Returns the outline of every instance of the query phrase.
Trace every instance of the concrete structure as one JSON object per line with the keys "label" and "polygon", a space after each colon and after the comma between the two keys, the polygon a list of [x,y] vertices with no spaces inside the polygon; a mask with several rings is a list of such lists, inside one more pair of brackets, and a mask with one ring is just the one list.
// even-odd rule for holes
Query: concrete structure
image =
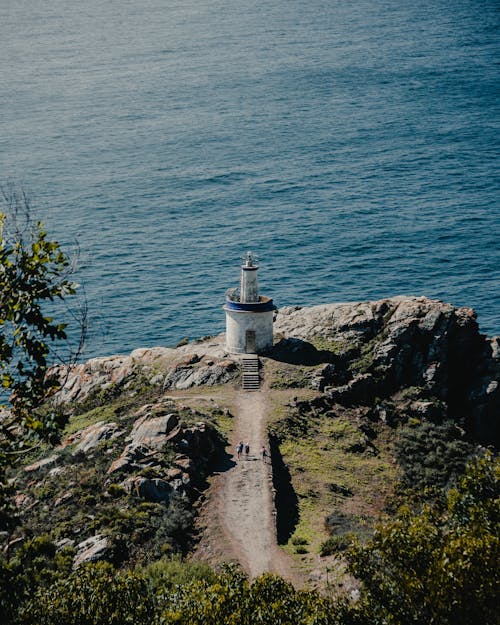
{"label": "concrete structure", "polygon": [[245,264],[241,268],[240,293],[235,289],[230,289],[226,294],[226,301],[224,308],[226,315],[226,348],[231,353],[261,353],[271,348],[273,344],[273,318],[274,306],[271,297],[259,296],[258,289],[257,273],[258,267],[255,263],[252,255],[249,251],[246,256]]}

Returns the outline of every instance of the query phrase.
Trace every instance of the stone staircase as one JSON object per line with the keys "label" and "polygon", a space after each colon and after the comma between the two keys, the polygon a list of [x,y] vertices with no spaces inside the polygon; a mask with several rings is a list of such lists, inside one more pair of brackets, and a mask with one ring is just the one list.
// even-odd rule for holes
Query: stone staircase
{"label": "stone staircase", "polygon": [[248,391],[257,391],[260,389],[259,360],[257,354],[245,354],[242,359],[242,389]]}

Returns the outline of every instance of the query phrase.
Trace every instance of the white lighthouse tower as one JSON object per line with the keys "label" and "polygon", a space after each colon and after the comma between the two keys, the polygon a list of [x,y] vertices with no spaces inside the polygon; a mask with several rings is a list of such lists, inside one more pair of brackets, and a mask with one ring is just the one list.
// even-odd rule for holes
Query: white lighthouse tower
{"label": "white lighthouse tower", "polygon": [[239,295],[236,289],[229,289],[226,294],[226,302],[224,306],[226,317],[226,348],[231,353],[261,353],[271,348],[273,344],[273,316],[274,306],[271,297],[259,296],[257,274],[258,266],[252,253],[247,252],[245,262],[241,267],[241,278]]}

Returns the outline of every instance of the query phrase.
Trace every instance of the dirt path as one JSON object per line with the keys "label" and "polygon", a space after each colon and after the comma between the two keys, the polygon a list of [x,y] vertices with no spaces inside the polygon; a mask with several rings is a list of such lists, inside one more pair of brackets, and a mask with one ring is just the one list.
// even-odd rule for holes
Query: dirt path
{"label": "dirt path", "polygon": [[[268,406],[266,389],[255,392],[238,392],[235,405],[235,420],[229,453],[233,455],[233,466],[217,475],[211,486],[207,508],[204,513],[205,535],[200,547],[204,556],[211,555],[217,559],[236,559],[252,578],[269,571],[278,573],[296,584],[300,582],[294,573],[291,561],[277,546],[271,465],[262,461],[260,451],[263,444],[269,449],[266,433],[266,426]],[[236,447],[239,440],[251,445],[248,457],[243,453],[239,461],[236,454]]]}
{"label": "dirt path", "polygon": [[[237,412],[232,449],[236,466],[228,471],[222,487],[223,520],[226,533],[242,563],[252,578],[272,568],[272,558],[275,542],[275,526],[270,465],[263,462],[260,456],[260,451],[263,444],[268,447],[265,435],[266,404],[264,393],[260,392],[241,392],[237,399]],[[244,452],[238,462],[235,449],[239,440],[250,444],[250,452],[247,457]]]}

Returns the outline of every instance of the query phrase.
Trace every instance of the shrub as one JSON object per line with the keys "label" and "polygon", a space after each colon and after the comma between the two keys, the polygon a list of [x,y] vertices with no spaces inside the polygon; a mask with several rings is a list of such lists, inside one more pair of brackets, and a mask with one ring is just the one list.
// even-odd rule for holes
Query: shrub
{"label": "shrub", "polygon": [[176,623],[180,625],[277,625],[281,623],[288,625],[339,625],[344,622],[340,617],[340,613],[333,601],[321,597],[314,591],[295,591],[290,583],[277,576],[265,574],[257,578],[250,584],[247,577],[231,566],[217,576],[215,582],[197,581],[181,587],[172,595],[164,597],[165,605],[163,613],[164,623]]}
{"label": "shrub", "polygon": [[391,623],[421,625],[436,623],[444,625],[498,624],[498,607],[500,600],[500,570],[498,566],[500,555],[500,461],[487,454],[469,465],[465,475],[448,494],[446,510],[434,509],[428,504],[419,515],[414,515],[409,508],[402,508],[394,519],[378,528],[370,542],[365,547],[355,546],[347,554],[351,572],[365,584],[365,605],[373,623]]}
{"label": "shrub", "polygon": [[348,549],[351,545],[354,538],[354,534],[350,533],[344,533],[346,534],[334,535],[332,536],[322,543],[320,551],[320,555],[323,557],[336,554],[344,551]]}
{"label": "shrub", "polygon": [[27,542],[19,548],[11,558],[0,556],[0,622],[5,624],[14,623],[19,609],[33,594],[37,588],[43,588],[62,576],[66,576],[71,570],[73,555],[73,551],[69,549],[56,553],[56,548],[48,536],[42,535]]}
{"label": "shrub", "polygon": [[304,545],[308,544],[308,540],[306,538],[298,536],[296,536],[292,538],[291,543],[294,545]]}
{"label": "shrub", "polygon": [[69,625],[142,625],[153,625],[158,622],[155,617],[155,601],[144,577],[129,570],[117,573],[109,563],[86,564],[65,578],[59,580],[47,588],[39,588],[34,597],[21,612],[20,622],[24,625]]}
{"label": "shrub", "polygon": [[142,568],[141,573],[150,583],[154,591],[169,589],[177,585],[183,585],[191,582],[204,580],[210,583],[214,582],[216,578],[216,574],[207,564],[200,562],[185,562],[178,556],[174,556],[170,558],[164,558],[158,561],[152,563]]}
{"label": "shrub", "polygon": [[110,496],[115,499],[119,498],[127,494],[126,493],[126,492],[122,486],[113,483],[108,486],[107,491]]}
{"label": "shrub", "polygon": [[442,488],[459,475],[463,474],[466,462],[476,450],[476,446],[470,442],[463,439],[460,431],[452,421],[437,425],[429,422],[417,424],[402,428],[397,439],[395,447],[396,457],[403,470],[403,485],[408,488],[422,492],[427,488]]}

